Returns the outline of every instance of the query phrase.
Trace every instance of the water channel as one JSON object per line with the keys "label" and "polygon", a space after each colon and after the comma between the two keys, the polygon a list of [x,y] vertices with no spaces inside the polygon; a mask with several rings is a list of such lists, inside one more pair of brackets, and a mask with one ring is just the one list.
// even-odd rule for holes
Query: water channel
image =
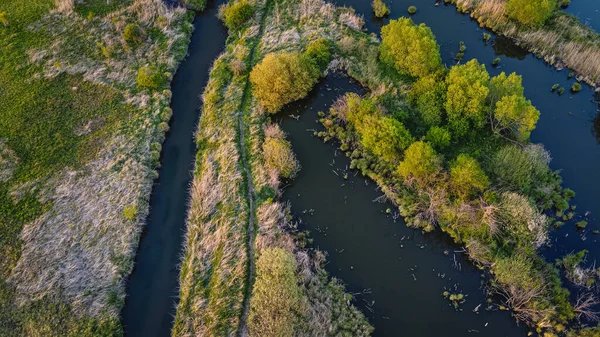
{"label": "water channel", "polygon": [[137,253],[134,269],[127,284],[127,296],[122,315],[122,320],[126,336],[133,337],[169,337],[173,322],[178,294],[179,268],[188,203],[188,192],[191,181],[196,149],[193,135],[196,129],[200,113],[200,96],[204,90],[212,64],[224,46],[227,35],[227,31],[216,16],[218,7],[225,0],[209,1],[206,9],[197,15],[194,21],[194,30],[186,59],[181,64],[172,81],[172,99],[171,106],[173,113],[169,131],[163,146],[159,176],[153,189],[150,204],[150,211]]}

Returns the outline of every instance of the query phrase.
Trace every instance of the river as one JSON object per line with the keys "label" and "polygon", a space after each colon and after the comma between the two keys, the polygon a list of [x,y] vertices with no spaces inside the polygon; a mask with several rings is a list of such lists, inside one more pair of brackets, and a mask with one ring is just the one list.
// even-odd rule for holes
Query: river
{"label": "river", "polygon": [[[342,279],[356,296],[358,305],[375,326],[375,336],[463,336],[476,331],[485,336],[525,336],[528,330],[517,326],[507,312],[486,313],[480,273],[471,266],[444,235],[439,233],[423,235],[419,232],[406,228],[400,219],[394,220],[384,211],[391,206],[372,202],[382,193],[375,191],[375,184],[350,171],[348,181],[342,179],[349,160],[339,155],[334,145],[324,145],[310,130],[319,129],[317,111],[326,111],[335,98],[348,91],[362,91],[357,85],[349,83],[346,77],[330,76],[319,84],[308,97],[287,107],[280,115],[283,129],[287,132],[303,169],[297,179],[285,189],[284,199],[291,201],[293,212],[302,222],[301,228],[311,230],[315,246],[329,253],[327,269],[332,275]],[[463,62],[476,58],[486,65],[492,77],[502,71],[522,74],[526,95],[541,112],[541,117],[531,138],[534,143],[543,143],[553,156],[551,168],[562,170],[564,185],[576,191],[577,216],[552,234],[553,247],[541,251],[550,262],[563,253],[585,249],[590,250],[589,263],[600,257],[600,249],[591,230],[600,229],[596,214],[600,213],[596,195],[600,190],[600,180],[596,177],[600,169],[600,136],[593,128],[599,126],[597,104],[593,99],[593,89],[587,86],[578,94],[570,94],[569,89],[575,80],[567,78],[568,70],[558,71],[503,38],[494,36],[488,44],[482,41],[483,30],[467,16],[457,13],[454,6],[436,5],[432,2],[418,4],[418,11],[413,20],[430,26],[440,45],[443,60],[448,67],[455,63],[453,59],[459,48],[459,41],[465,42],[467,49]],[[358,0],[339,0],[336,5],[354,7],[358,13],[364,15],[368,32],[377,32],[387,20],[373,18],[370,1]],[[466,301],[458,312],[440,295],[451,286],[450,292],[469,294]],[[391,18],[407,15],[407,9],[415,1],[397,0],[387,3],[391,10]],[[583,218],[587,211],[589,224],[585,232],[576,231],[573,223]],[[567,89],[562,96],[549,91],[556,82]],[[491,67],[491,61],[497,57],[502,58],[499,67]],[[478,314],[471,311],[483,302]],[[285,116],[300,115],[299,121]]]}
{"label": "river", "polygon": [[127,337],[163,337],[170,336],[178,298],[179,268],[189,198],[188,194],[196,152],[196,147],[193,136],[199,119],[200,96],[204,90],[212,64],[224,46],[227,35],[227,31],[216,16],[218,7],[225,0],[209,1],[206,10],[196,15],[194,22],[194,31],[186,59],[182,62],[171,83],[172,95],[171,107],[174,113],[164,142],[160,162],[159,177],[155,183],[150,201],[150,211],[137,253],[134,268],[127,285],[127,294],[121,320]]}

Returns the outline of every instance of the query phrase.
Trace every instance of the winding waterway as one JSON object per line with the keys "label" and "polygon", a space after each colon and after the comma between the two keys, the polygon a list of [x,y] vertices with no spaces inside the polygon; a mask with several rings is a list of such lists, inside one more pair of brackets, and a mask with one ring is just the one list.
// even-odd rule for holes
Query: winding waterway
{"label": "winding waterway", "polygon": [[[463,336],[478,332],[485,336],[525,336],[528,330],[517,326],[507,312],[486,312],[480,273],[471,266],[443,234],[428,234],[424,236],[419,232],[406,228],[400,219],[395,220],[384,211],[391,206],[372,202],[382,193],[375,190],[375,184],[346,169],[350,162],[335,150],[335,145],[325,145],[313,135],[313,130],[321,128],[316,121],[318,111],[326,111],[336,98],[347,91],[361,91],[358,85],[349,83],[347,78],[331,75],[313,90],[309,97],[291,105],[282,112],[282,128],[287,132],[303,168],[297,179],[285,189],[284,198],[291,201],[293,212],[302,221],[301,228],[311,230],[315,246],[329,253],[327,270],[347,284],[349,291],[357,294],[357,303],[374,324],[376,336]],[[461,40],[468,46],[463,63],[475,57],[486,65],[491,75],[514,72],[522,75],[526,95],[542,113],[537,128],[532,135],[532,142],[543,143],[553,156],[551,168],[562,170],[564,185],[576,191],[577,216],[552,234],[552,247],[542,252],[550,262],[563,253],[585,249],[590,251],[588,263],[600,257],[600,248],[592,231],[600,228],[596,214],[600,213],[596,196],[600,189],[600,158],[598,105],[593,99],[593,89],[587,86],[579,93],[572,95],[568,90],[575,80],[567,78],[568,70],[558,71],[513,44],[510,40],[496,36],[487,44],[482,41],[483,30],[467,16],[459,14],[453,6],[430,4],[418,3],[418,12],[412,20],[430,26],[440,45],[443,59],[447,66],[452,66]],[[339,0],[336,5],[354,7],[359,14],[364,14],[367,30],[376,33],[387,20],[374,19],[369,1]],[[451,287],[450,292],[468,293],[467,302],[460,307],[465,311],[456,311],[440,294]],[[414,1],[396,0],[388,3],[393,18],[405,15],[407,9]],[[590,222],[585,232],[576,231],[573,223],[584,218]],[[567,89],[561,97],[549,90],[556,82]],[[498,56],[502,59],[499,67],[491,67],[491,61]],[[299,120],[283,116],[300,115]],[[478,313],[471,312],[481,303]],[[345,173],[349,174],[348,181],[343,178]],[[575,297],[577,289],[571,289]]]}
{"label": "winding waterway", "polygon": [[[473,268],[447,237],[440,233],[423,235],[406,227],[402,221],[385,212],[390,205],[373,202],[380,194],[373,183],[347,170],[348,162],[332,144],[324,144],[311,132],[318,127],[317,112],[326,110],[338,96],[348,91],[362,92],[361,88],[344,77],[331,75],[315,88],[308,97],[291,105],[279,115],[303,167],[299,176],[285,191],[284,198],[291,201],[293,209],[305,229],[311,230],[315,246],[329,253],[328,271],[345,282],[349,291],[356,293],[357,303],[374,324],[376,336],[465,336],[473,333],[489,337],[525,336],[528,330],[515,324],[508,312],[487,312],[482,286],[481,272]],[[218,4],[210,2],[206,10],[197,16],[188,57],[181,65],[172,83],[172,106],[174,114],[161,159],[160,175],[150,201],[151,209],[127,289],[128,294],[123,312],[123,323],[127,336],[169,336],[177,300],[178,268],[187,207],[187,196],[195,152],[193,137],[199,115],[200,95],[207,80],[210,66],[225,43],[226,31],[216,17]],[[487,64],[492,76],[502,71],[521,73],[526,94],[543,114],[531,140],[543,143],[553,156],[552,168],[563,170],[564,185],[577,191],[578,219],[589,210],[587,233],[576,232],[572,221],[553,234],[554,246],[544,252],[549,260],[565,252],[588,248],[592,260],[600,256],[600,250],[591,231],[600,227],[596,219],[600,206],[595,198],[600,188],[600,181],[596,176],[600,169],[600,132],[594,133],[594,123],[600,129],[596,103],[592,101],[592,89],[586,86],[580,94],[559,96],[548,89],[556,82],[568,89],[574,80],[567,79],[568,70],[557,71],[505,39],[496,37],[486,45],[482,39],[483,31],[467,16],[458,14],[453,6],[435,6],[433,2],[416,4],[420,11],[412,18],[431,27],[440,45],[444,62],[450,66],[462,40],[467,45],[464,62],[474,57]],[[579,16],[597,30],[600,25],[596,0],[574,0],[568,11]],[[369,32],[377,32],[386,21],[373,18],[369,0],[339,0],[336,4],[351,6],[364,15]],[[466,303],[456,310],[440,294],[445,291],[468,294]],[[406,9],[416,1],[396,0],[388,2],[393,19],[406,14]],[[496,69],[488,65],[498,56],[503,60]],[[300,115],[299,121],[285,116],[290,114]],[[471,312],[480,304],[478,313]]]}
{"label": "winding waterway", "polygon": [[171,84],[172,94],[171,106],[173,115],[163,148],[160,163],[159,177],[154,186],[150,202],[150,211],[137,253],[134,269],[127,284],[127,295],[122,317],[125,334],[130,337],[165,337],[170,335],[176,308],[178,293],[179,268],[188,203],[188,191],[192,177],[196,148],[193,135],[199,118],[200,96],[204,90],[212,63],[224,46],[227,35],[227,31],[216,16],[219,4],[226,1],[209,1],[206,9],[197,15],[194,21],[194,30],[186,59],[181,64]]}

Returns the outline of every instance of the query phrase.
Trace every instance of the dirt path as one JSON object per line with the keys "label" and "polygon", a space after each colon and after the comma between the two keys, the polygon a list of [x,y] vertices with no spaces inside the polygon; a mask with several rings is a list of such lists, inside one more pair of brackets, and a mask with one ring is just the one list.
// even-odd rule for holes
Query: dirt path
{"label": "dirt path", "polygon": [[[250,301],[252,289],[256,274],[255,267],[255,194],[250,166],[247,160],[247,156],[245,144],[245,127],[244,118],[248,109],[250,98],[250,81],[247,80],[242,99],[240,111],[238,115],[238,136],[241,162],[244,172],[246,183],[248,204],[249,208],[248,227],[247,233],[248,235],[248,281],[242,307],[242,314],[238,331],[240,337],[245,337],[249,335],[248,328],[248,320],[250,308]],[[263,34],[267,16],[271,9],[272,0],[267,0],[265,4],[265,8],[260,19],[260,26],[258,36],[258,42],[253,46],[248,63],[249,69],[253,67],[258,48]]]}

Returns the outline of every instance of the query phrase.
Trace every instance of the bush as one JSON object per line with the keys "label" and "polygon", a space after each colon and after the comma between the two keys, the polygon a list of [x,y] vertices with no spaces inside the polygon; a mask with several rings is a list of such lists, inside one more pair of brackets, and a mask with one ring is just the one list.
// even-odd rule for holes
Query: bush
{"label": "bush", "polygon": [[250,336],[292,336],[296,317],[295,313],[300,307],[302,296],[296,275],[296,261],[293,255],[281,248],[266,248],[260,255],[256,264],[256,280],[253,286],[250,302],[249,329]]}
{"label": "bush", "polygon": [[390,10],[389,9],[382,0],[373,0],[372,5],[374,13],[376,17],[381,18],[390,14]]}
{"label": "bush", "polygon": [[575,93],[581,91],[582,87],[581,84],[576,82],[577,83],[574,83],[571,89],[571,91]]}
{"label": "bush", "polygon": [[251,18],[254,13],[254,6],[244,0],[243,0],[231,5],[226,6],[223,15],[223,20],[229,29],[233,31],[238,30],[247,20]]}
{"label": "bush", "polygon": [[535,187],[544,185],[542,184],[536,184],[536,182],[545,180],[545,177],[551,173],[548,167],[550,156],[540,145],[529,145],[523,150],[517,147],[508,145],[497,152],[490,164],[492,171],[498,180],[500,186],[514,191],[518,191],[527,194]]}
{"label": "bush", "polygon": [[277,112],[286,104],[306,96],[318,79],[319,72],[313,61],[308,57],[299,53],[280,53],[266,55],[264,59],[253,68],[250,74],[250,80],[253,85],[253,91],[254,95],[267,110],[273,113]]}
{"label": "bush", "polygon": [[289,142],[283,139],[269,137],[264,140],[263,147],[263,153],[268,166],[277,170],[280,176],[287,178],[294,178],[300,168],[300,166],[292,150],[291,145]]}
{"label": "bush", "polygon": [[331,57],[331,51],[330,53],[331,46],[328,40],[322,38],[309,43],[306,49],[305,55],[314,61],[321,73],[326,69],[330,61]]}
{"label": "bush", "polygon": [[415,6],[410,6],[408,9],[408,13],[412,15],[416,13],[417,11],[417,7]]}
{"label": "bush", "polygon": [[405,18],[401,18],[397,20],[391,20],[389,24],[383,27],[381,31],[382,41],[380,47],[380,57],[383,62],[393,67],[401,73],[416,77],[421,77],[431,73],[441,68],[441,62],[440,49],[430,28],[423,24],[415,25],[411,19]]}
{"label": "bush", "polygon": [[124,207],[123,214],[126,219],[130,220],[134,220],[135,217],[137,213],[137,206],[138,205],[134,204],[132,205],[131,205]]}
{"label": "bush", "polygon": [[523,24],[534,27],[538,27],[544,24],[544,23],[552,14],[556,7],[556,0],[509,0],[506,6],[506,10],[509,17],[518,21]]}
{"label": "bush", "polygon": [[143,42],[146,36],[146,34],[144,30],[140,26],[136,24],[131,23],[126,26],[124,30],[123,37],[126,42],[130,44],[139,44]]}
{"label": "bush", "polygon": [[161,85],[162,77],[160,72],[156,66],[151,65],[147,65],[140,68],[138,72],[136,80],[137,80],[138,87],[145,88],[157,88]]}

